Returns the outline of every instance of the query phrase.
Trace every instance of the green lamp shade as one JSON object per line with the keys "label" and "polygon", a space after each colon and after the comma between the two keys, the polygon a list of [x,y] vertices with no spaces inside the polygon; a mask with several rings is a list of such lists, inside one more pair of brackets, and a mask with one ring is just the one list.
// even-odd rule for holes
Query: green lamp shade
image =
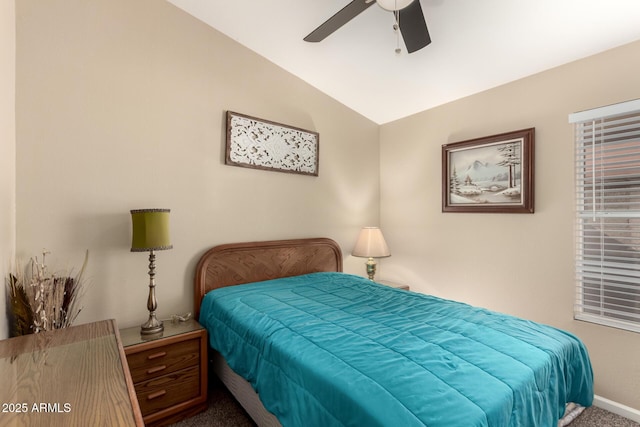
{"label": "green lamp shade", "polygon": [[132,223],[133,227],[131,252],[172,249],[172,245],[170,242],[169,225],[170,209],[140,209],[131,211]]}

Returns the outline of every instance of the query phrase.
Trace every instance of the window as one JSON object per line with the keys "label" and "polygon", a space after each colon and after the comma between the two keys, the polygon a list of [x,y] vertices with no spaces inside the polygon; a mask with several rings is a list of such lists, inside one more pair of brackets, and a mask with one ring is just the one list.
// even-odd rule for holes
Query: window
{"label": "window", "polygon": [[640,99],[569,115],[569,121],[575,124],[575,159],[577,204],[576,227],[576,269],[577,291],[574,312],[577,319],[640,332]]}

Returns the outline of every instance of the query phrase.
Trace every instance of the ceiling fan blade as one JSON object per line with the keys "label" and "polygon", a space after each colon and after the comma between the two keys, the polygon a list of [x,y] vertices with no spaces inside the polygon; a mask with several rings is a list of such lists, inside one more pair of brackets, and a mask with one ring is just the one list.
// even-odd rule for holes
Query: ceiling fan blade
{"label": "ceiling fan blade", "polygon": [[423,48],[431,43],[431,41],[424,16],[420,3],[420,0],[415,0],[407,7],[398,11],[399,15],[399,27],[408,52],[411,53]]}
{"label": "ceiling fan blade", "polygon": [[311,42],[317,42],[321,41],[368,8],[376,2],[372,0],[353,0],[342,9],[317,28],[304,38],[304,41]]}

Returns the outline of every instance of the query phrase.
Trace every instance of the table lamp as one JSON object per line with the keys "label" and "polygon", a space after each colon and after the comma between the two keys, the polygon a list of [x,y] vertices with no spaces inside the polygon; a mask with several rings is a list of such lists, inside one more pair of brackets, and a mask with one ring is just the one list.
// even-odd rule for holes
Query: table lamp
{"label": "table lamp", "polygon": [[162,332],[164,329],[163,323],[156,318],[157,301],[155,294],[155,255],[154,251],[172,249],[172,244],[170,243],[169,228],[169,217],[170,209],[140,209],[136,210],[131,210],[132,224],[133,226],[131,252],[144,252],[149,251],[149,275],[150,279],[147,306],[149,313],[148,321],[141,325],[141,334],[147,335]]}
{"label": "table lamp", "polygon": [[373,258],[389,257],[391,255],[381,230],[377,227],[363,227],[359,235],[355,246],[352,252],[352,256],[369,258],[366,264],[368,277],[370,280],[374,280],[374,276],[376,271],[376,263]]}

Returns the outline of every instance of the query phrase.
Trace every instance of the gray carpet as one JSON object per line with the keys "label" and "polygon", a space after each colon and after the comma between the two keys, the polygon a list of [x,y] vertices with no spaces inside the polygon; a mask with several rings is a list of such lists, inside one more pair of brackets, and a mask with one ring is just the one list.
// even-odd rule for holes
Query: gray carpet
{"label": "gray carpet", "polygon": [[[175,427],[255,427],[255,425],[239,404],[233,398],[229,392],[218,381],[212,381],[209,392],[209,406],[206,411],[195,416],[171,425]],[[571,427],[640,427],[640,424],[634,422],[612,413],[596,407],[589,407],[568,426]]]}
{"label": "gray carpet", "polygon": [[577,418],[568,427],[638,427],[640,424],[597,407],[592,406],[588,408]]}

